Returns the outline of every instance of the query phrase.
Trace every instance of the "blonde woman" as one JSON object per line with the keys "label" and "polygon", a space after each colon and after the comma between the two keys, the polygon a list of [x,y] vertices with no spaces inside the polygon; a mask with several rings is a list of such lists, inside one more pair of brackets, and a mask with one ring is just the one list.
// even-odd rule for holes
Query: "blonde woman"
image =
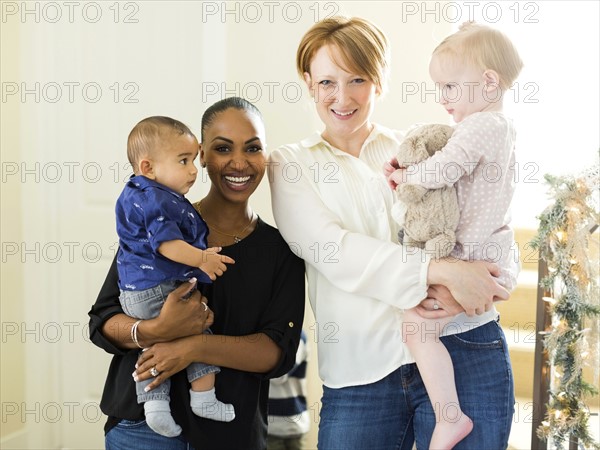
{"label": "blonde woman", "polygon": [[[508,292],[495,281],[500,269],[494,264],[483,261],[430,261],[425,253],[408,251],[393,241],[397,229],[389,216],[394,198],[380,169],[395,154],[403,134],[370,122],[377,98],[385,90],[388,67],[388,43],[384,34],[369,21],[358,18],[333,17],[316,23],[301,39],[296,58],[297,69],[307,86],[325,129],[295,144],[282,146],[271,154],[271,187],[274,217],[284,238],[305,261],[310,301],[319,329],[318,352],[319,372],[324,384],[318,441],[319,449],[411,449],[415,440],[419,449],[428,449],[435,422],[435,415],[418,370],[403,341],[401,330],[403,310],[417,306],[424,316],[438,318],[457,314],[467,309],[472,313],[481,314],[492,309],[494,300],[508,298]],[[495,320],[475,323],[469,331],[442,338],[455,362],[458,394],[465,411],[475,422],[473,432],[456,447],[465,449],[506,448],[513,408],[512,377],[504,335]],[[315,168],[319,169],[320,178],[315,179]],[[290,166],[298,176],[290,177]]]}

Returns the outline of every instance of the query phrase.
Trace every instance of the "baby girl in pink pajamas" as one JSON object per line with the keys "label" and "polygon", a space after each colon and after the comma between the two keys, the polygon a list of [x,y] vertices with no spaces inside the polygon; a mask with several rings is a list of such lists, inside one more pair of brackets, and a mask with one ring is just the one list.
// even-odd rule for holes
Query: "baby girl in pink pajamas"
{"label": "baby girl in pink pajamas", "polygon": [[[384,172],[392,186],[407,183],[432,189],[456,185],[461,218],[456,233],[457,243],[450,256],[465,260],[486,260],[496,263],[500,269],[499,281],[509,291],[515,287],[518,268],[509,211],[515,185],[515,130],[511,121],[502,112],[503,94],[513,83],[521,70],[522,62],[512,43],[499,31],[469,22],[462,26],[458,32],[448,37],[434,50],[429,67],[430,75],[440,90],[440,102],[457,124],[446,146],[427,160],[413,166],[399,168],[395,159],[385,165]],[[454,380],[452,361],[439,336],[467,331],[476,323],[481,324],[499,319],[495,308],[485,311],[464,306],[466,312],[453,317],[434,319],[424,319],[413,308],[404,313],[403,332],[405,341],[415,359],[436,415],[436,423],[429,449],[450,449],[471,432],[473,425],[471,420],[461,409]]]}

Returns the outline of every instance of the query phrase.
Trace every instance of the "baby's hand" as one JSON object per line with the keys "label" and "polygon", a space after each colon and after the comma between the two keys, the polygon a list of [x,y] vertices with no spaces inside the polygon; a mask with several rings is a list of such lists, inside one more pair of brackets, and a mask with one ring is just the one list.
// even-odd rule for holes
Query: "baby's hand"
{"label": "baby's hand", "polygon": [[384,175],[385,175],[387,179],[393,172],[399,168],[399,165],[397,160],[395,156],[392,159],[384,163],[383,169]]}
{"label": "baby's hand", "polygon": [[385,176],[391,189],[394,190],[396,189],[398,185],[402,183],[403,173],[402,175],[401,170],[405,168],[400,167],[396,157],[394,157],[384,164],[383,171]]}
{"label": "baby's hand", "polygon": [[405,168],[401,168],[394,171],[388,176],[388,185],[394,190],[395,190],[397,186],[401,184],[406,182]]}
{"label": "baby's hand", "polygon": [[200,269],[208,275],[211,280],[215,280],[217,276],[222,276],[227,269],[226,263],[229,264],[233,264],[236,262],[228,256],[217,254],[223,248],[219,247],[213,247],[203,251],[203,258],[202,262],[199,266]]}

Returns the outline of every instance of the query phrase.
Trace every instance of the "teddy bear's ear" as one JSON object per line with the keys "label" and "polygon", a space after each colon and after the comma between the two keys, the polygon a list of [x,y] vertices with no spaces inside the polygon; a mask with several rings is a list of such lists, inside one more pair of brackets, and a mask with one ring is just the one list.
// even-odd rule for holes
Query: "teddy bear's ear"
{"label": "teddy bear's ear", "polygon": [[417,134],[410,135],[401,143],[397,157],[398,163],[402,166],[408,167],[409,166],[424,160],[429,156],[427,152],[426,141],[423,137]]}
{"label": "teddy bear's ear", "polygon": [[428,152],[427,145],[426,147],[427,139],[423,136],[417,136],[413,141],[413,145],[415,158],[415,162],[422,161],[430,156]]}

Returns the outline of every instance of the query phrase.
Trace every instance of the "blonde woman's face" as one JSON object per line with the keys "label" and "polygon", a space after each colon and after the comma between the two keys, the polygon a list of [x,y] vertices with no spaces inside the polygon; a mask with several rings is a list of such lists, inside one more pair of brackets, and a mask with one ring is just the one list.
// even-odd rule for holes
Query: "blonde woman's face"
{"label": "blonde woman's face", "polygon": [[366,79],[364,75],[348,72],[334,62],[343,60],[336,47],[324,46],[316,52],[310,65],[310,73],[305,73],[305,80],[316,105],[318,114],[325,126],[325,130],[323,134],[326,139],[330,138],[334,141],[341,139],[346,139],[352,136],[364,136],[365,140],[371,129],[370,119],[378,92],[374,83]]}

